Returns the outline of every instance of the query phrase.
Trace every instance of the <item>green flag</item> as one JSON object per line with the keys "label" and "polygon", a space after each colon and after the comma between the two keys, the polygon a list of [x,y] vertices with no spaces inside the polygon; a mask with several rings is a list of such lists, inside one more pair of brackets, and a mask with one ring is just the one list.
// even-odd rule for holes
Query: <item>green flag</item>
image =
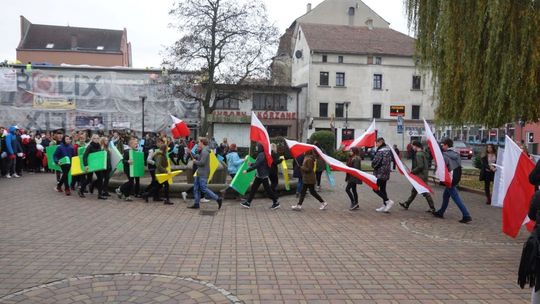
{"label": "green flag", "polygon": [[255,160],[249,155],[248,160],[244,162],[239,169],[231,182],[230,187],[232,188],[242,195],[244,195],[248,189],[255,176],[256,172],[255,170],[245,173],[246,174],[241,173],[249,167],[249,162],[255,162]]}
{"label": "green flag", "polygon": [[144,153],[142,152],[137,151],[133,150],[129,150],[129,159],[133,161],[130,165],[130,177],[143,177],[144,175]]}
{"label": "green flag", "polygon": [[57,145],[54,145],[46,147],[47,165],[50,170],[62,171],[61,170],[61,169],[58,165],[54,163],[54,153],[55,153],[58,146]]}
{"label": "green flag", "polygon": [[111,176],[116,170],[123,171],[123,161],[122,163],[123,158],[122,154],[119,151],[115,145],[111,142],[109,142],[109,147],[111,159],[111,163],[112,169]]}
{"label": "green flag", "polygon": [[336,185],[335,179],[330,167],[328,166],[330,165],[326,164],[326,172],[329,183],[332,187],[335,187]]}
{"label": "green flag", "polygon": [[69,156],[66,156],[58,160],[58,164],[61,166],[64,165],[71,164],[71,160]]}
{"label": "green flag", "polygon": [[88,172],[93,172],[106,170],[107,168],[107,152],[103,150],[97,152],[89,153],[88,156],[87,162],[88,168]]}

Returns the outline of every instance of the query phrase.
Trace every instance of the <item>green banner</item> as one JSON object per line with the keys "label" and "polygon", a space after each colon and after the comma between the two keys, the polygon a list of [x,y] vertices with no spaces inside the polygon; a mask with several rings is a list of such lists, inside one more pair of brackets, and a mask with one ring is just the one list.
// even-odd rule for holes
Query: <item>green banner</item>
{"label": "green banner", "polygon": [[248,189],[256,174],[256,170],[251,171],[244,174],[242,172],[249,168],[249,164],[256,161],[250,156],[247,161],[244,162],[239,169],[231,182],[230,186],[235,190],[242,195],[244,195]]}
{"label": "green banner", "polygon": [[130,165],[130,177],[143,177],[145,169],[144,168],[144,153],[142,152],[137,151],[133,150],[129,150],[129,159],[133,161]]}
{"label": "green banner", "polygon": [[52,170],[61,171],[61,169],[58,165],[54,163],[54,153],[55,153],[58,146],[57,145],[47,146],[46,148],[47,164],[49,169]]}

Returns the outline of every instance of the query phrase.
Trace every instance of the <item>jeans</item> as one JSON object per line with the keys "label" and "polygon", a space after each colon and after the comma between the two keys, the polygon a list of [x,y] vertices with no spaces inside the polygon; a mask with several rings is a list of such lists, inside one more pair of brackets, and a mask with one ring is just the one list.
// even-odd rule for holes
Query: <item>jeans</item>
{"label": "jeans", "polygon": [[201,196],[200,193],[202,192],[204,193],[206,198],[213,200],[217,200],[219,197],[207,187],[207,177],[202,177],[196,176],[194,182],[194,190],[193,188],[194,196],[194,204],[195,206],[199,206]]}
{"label": "jeans", "polygon": [[71,167],[71,164],[60,165],[62,172],[61,180],[57,183],[57,187],[62,187],[60,186],[64,185],[64,190],[69,191],[68,174]]}
{"label": "jeans", "polygon": [[441,208],[437,212],[443,215],[446,210],[448,206],[450,197],[452,197],[453,200],[456,204],[460,210],[463,216],[463,218],[467,218],[471,217],[466,207],[463,203],[461,199],[457,190],[456,186],[454,186],[450,188],[445,188],[443,195],[443,200]]}
{"label": "jeans", "polygon": [[350,199],[352,205],[353,204],[358,203],[357,184],[352,182],[348,182],[345,190]]}
{"label": "jeans", "polygon": [[313,184],[303,184],[301,191],[299,200],[298,205],[302,205],[303,202],[305,198],[307,190],[309,190],[310,194],[314,197],[321,203],[325,202],[315,190],[315,185]]}
{"label": "jeans", "polygon": [[386,188],[387,180],[377,179],[377,184],[379,188],[379,190],[373,190],[375,193],[383,199],[383,204],[384,202],[386,206],[386,201],[388,201],[389,200],[387,195]]}
{"label": "jeans", "polygon": [[298,179],[296,193],[300,194],[298,193],[300,193],[302,188],[303,182],[302,178],[301,177],[299,178]]}
{"label": "jeans", "polygon": [[321,183],[321,181],[322,175],[324,171],[316,171],[316,185],[320,187]]}

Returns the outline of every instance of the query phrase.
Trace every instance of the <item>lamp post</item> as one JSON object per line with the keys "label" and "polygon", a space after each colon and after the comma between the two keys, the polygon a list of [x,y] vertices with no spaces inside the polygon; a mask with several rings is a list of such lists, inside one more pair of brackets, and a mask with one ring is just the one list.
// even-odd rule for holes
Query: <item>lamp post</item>
{"label": "lamp post", "polygon": [[144,112],[144,104],[147,97],[148,96],[139,96],[140,100],[141,98],[142,106],[142,121],[141,119],[142,125],[142,132],[141,137],[144,138],[144,131],[145,127],[144,125],[145,119]]}
{"label": "lamp post", "polygon": [[345,108],[345,133],[347,136],[347,140],[348,138],[348,109],[350,102],[344,102]]}
{"label": "lamp post", "polygon": [[520,132],[521,142],[524,143],[525,143],[523,132],[524,131],[525,121],[523,121],[520,117],[519,122],[520,128]]}

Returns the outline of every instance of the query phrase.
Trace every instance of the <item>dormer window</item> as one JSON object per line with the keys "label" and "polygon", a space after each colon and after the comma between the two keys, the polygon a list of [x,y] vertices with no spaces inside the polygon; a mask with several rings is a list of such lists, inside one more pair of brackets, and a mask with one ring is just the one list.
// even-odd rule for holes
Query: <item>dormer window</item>
{"label": "dormer window", "polygon": [[51,49],[54,48],[54,43],[48,43],[46,46],[47,49]]}
{"label": "dormer window", "polygon": [[97,46],[97,48],[95,49],[100,50],[104,50],[104,46]]}

